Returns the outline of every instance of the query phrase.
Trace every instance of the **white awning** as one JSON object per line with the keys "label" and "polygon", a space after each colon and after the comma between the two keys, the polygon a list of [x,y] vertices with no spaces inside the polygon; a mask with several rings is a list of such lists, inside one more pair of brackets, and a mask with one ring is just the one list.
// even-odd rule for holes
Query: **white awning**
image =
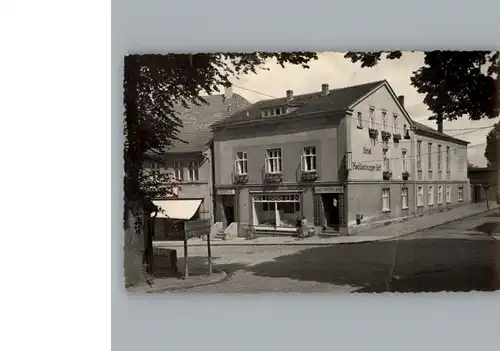
{"label": "white awning", "polygon": [[196,212],[200,206],[202,201],[201,199],[171,199],[167,200],[153,200],[154,205],[155,205],[163,210],[163,212],[158,212],[157,218],[166,218],[182,220],[187,220],[191,219]]}

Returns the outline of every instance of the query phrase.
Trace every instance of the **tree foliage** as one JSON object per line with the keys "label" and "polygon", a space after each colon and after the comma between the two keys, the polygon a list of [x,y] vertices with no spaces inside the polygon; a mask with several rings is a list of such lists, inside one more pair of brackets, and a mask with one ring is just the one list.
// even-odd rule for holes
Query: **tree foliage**
{"label": "tree foliage", "polygon": [[[500,111],[498,103],[499,87],[497,83],[497,75],[499,68],[499,52],[485,51],[433,51],[424,53],[424,65],[413,73],[410,79],[412,84],[418,92],[424,94],[424,102],[435,115],[428,119],[437,119],[439,115],[444,119],[455,120],[467,114],[473,120],[498,117]],[[354,63],[360,62],[362,67],[372,67],[378,64],[382,58],[392,60],[401,58],[404,54],[400,51],[392,51],[390,52],[348,52],[344,57]]]}
{"label": "tree foliage", "polygon": [[488,166],[496,168],[497,164],[497,158],[499,150],[498,149],[498,145],[497,136],[500,137],[500,121],[494,125],[491,131],[487,134],[486,141],[486,146],[484,155],[487,160]]}
{"label": "tree foliage", "polygon": [[268,53],[211,53],[155,55],[129,55],[124,58],[124,104],[125,108],[124,131],[125,136],[124,159],[124,203],[125,259],[132,263],[125,265],[126,285],[135,284],[141,278],[137,271],[140,260],[136,258],[144,252],[137,237],[142,236],[141,225],[137,224],[142,215],[141,211],[147,201],[153,197],[171,192],[173,186],[164,186],[165,183],[172,184],[172,176],[152,175],[144,172],[144,162],[165,152],[176,141],[180,141],[177,134],[182,126],[178,113],[179,104],[187,108],[190,102],[198,105],[207,103],[200,94],[218,92],[220,87],[229,87],[231,78],[241,74],[256,73],[257,69],[268,69],[263,65],[272,59],[283,67],[287,64],[299,65],[307,69],[309,61],[317,59],[317,54],[312,52]]}

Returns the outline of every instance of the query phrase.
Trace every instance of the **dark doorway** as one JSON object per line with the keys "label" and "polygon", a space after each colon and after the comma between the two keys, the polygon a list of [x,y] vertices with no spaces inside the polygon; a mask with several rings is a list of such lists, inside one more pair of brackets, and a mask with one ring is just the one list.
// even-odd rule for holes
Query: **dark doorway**
{"label": "dark doorway", "polygon": [[473,203],[477,203],[481,202],[481,186],[477,185],[476,185],[472,187],[472,199]]}
{"label": "dark doorway", "polygon": [[226,226],[227,226],[234,222],[234,205],[232,204],[225,204],[223,205],[224,209],[224,214],[226,221]]}
{"label": "dark doorway", "polygon": [[340,226],[340,207],[339,194],[323,194],[322,197],[323,204],[325,217],[325,229],[329,229],[333,230],[338,231]]}

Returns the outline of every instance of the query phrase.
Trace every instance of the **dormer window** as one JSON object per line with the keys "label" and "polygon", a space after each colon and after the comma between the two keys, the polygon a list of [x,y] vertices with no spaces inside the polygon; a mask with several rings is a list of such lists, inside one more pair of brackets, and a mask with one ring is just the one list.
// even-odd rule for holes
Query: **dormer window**
{"label": "dormer window", "polygon": [[273,108],[265,110],[262,111],[262,117],[266,117],[283,115],[287,113],[287,108],[285,107],[276,107],[278,108]]}

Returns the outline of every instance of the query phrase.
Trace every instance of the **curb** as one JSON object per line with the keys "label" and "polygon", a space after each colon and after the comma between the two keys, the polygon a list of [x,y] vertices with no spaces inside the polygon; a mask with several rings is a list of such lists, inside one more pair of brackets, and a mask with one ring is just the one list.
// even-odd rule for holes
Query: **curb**
{"label": "curb", "polygon": [[[291,241],[279,243],[253,243],[251,242],[238,244],[234,243],[218,243],[211,241],[210,246],[213,247],[236,247],[240,246],[244,247],[259,246],[276,246],[280,245],[295,246],[322,246],[341,245],[364,244],[368,243],[388,241],[411,235],[417,232],[434,228],[460,220],[466,219],[486,213],[500,210],[500,207],[492,209],[478,212],[460,218],[447,221],[438,224],[423,228],[420,228],[407,233],[390,237],[384,237],[380,239],[354,241],[331,243],[310,243]],[[156,249],[170,249],[178,247],[184,247],[181,245],[174,245],[176,246],[162,247],[156,247]],[[194,244],[188,245],[188,247],[205,247],[207,243]]]}
{"label": "curb", "polygon": [[189,285],[176,287],[155,288],[147,290],[146,293],[154,293],[171,292],[183,290],[187,290],[198,287],[212,285],[222,283],[228,280],[232,277],[232,274],[233,273],[229,274],[222,270],[218,269],[213,269],[214,274],[215,273],[219,273],[223,276],[221,277],[216,279],[208,282]]}
{"label": "curb", "polygon": [[420,231],[432,229],[437,227],[457,221],[473,217],[490,212],[499,210],[500,208],[500,207],[496,207],[498,208],[483,211],[479,212],[456,219],[440,223],[441,224],[434,225],[424,228],[420,228],[420,229],[391,238],[378,240],[376,241],[384,241],[393,240],[397,238],[405,237]]}

